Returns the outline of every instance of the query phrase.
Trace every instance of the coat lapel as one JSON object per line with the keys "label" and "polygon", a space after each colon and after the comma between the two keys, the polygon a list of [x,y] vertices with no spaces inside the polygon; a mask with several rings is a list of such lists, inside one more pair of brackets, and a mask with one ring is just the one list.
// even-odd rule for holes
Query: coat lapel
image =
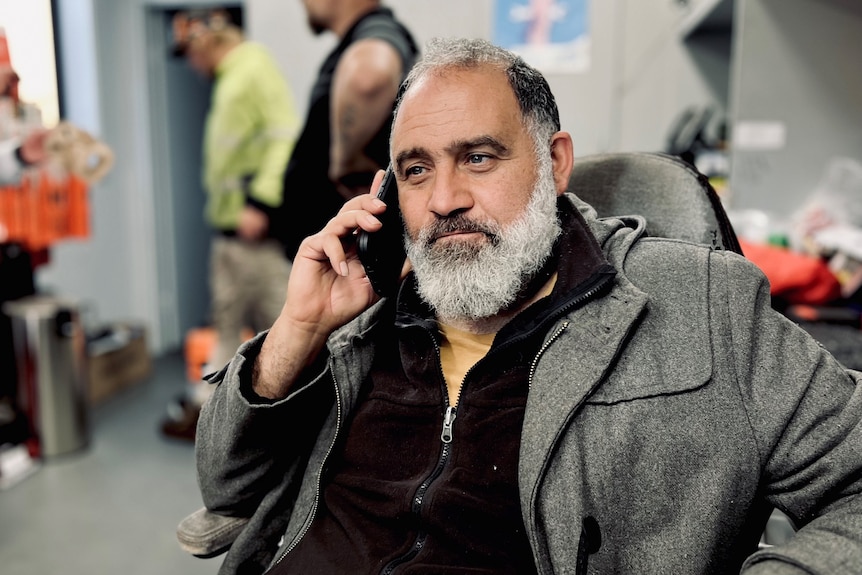
{"label": "coat lapel", "polygon": [[[615,361],[647,303],[647,296],[628,283],[616,286],[608,295],[576,310],[561,320],[548,336],[551,340],[538,361],[531,381],[522,434],[519,467],[519,486],[522,510],[529,534],[544,533],[538,528],[541,518],[537,517],[537,503],[545,470],[554,456],[556,444],[585,400],[602,383],[605,372]],[[570,504],[579,505],[577,494],[573,492]],[[578,485],[577,477],[571,477],[572,485]],[[541,541],[533,541],[533,545],[543,545]],[[572,469],[572,475],[580,471]]]}

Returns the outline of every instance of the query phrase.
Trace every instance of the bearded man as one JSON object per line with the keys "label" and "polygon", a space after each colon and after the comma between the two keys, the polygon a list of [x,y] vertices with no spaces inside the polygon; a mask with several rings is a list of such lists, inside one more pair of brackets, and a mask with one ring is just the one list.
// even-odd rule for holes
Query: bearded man
{"label": "bearded man", "polygon": [[[395,298],[377,297],[357,256],[356,230],[379,231],[386,206],[371,193],[350,200],[320,232],[304,240],[297,253],[283,311],[270,330],[243,346],[229,366],[210,380],[218,386],[202,415],[198,447],[199,478],[206,507],[217,513],[250,518],[222,565],[223,573],[585,574],[854,573],[862,562],[862,457],[862,396],[856,372],[848,372],[803,331],[771,309],[767,283],[757,268],[738,255],[676,240],[644,237],[643,218],[602,219],[567,189],[573,162],[572,136],[561,130],[555,101],[542,75],[514,55],[482,40],[433,41],[406,79],[394,118],[389,146],[410,263]],[[790,515],[801,530],[787,545],[758,551],[758,540],[773,506]]]}

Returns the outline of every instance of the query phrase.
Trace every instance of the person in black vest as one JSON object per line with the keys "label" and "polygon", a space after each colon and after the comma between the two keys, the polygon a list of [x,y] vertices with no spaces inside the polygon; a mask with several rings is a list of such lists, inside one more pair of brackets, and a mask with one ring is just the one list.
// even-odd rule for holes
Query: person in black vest
{"label": "person in black vest", "polygon": [[323,62],[311,92],[305,124],[284,175],[285,204],[278,224],[288,257],[293,258],[302,239],[320,229],[340,208],[346,200],[369,190],[374,173],[388,163],[388,138],[393,108],[399,85],[415,61],[418,51],[410,32],[395,17],[391,10],[380,5],[379,0],[303,0],[311,29],[318,35],[328,31],[339,37],[339,43]]}

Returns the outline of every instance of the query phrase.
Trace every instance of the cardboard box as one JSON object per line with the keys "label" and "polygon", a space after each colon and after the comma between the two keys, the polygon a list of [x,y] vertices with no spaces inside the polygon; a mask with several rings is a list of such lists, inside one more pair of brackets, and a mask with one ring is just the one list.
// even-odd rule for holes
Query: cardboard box
{"label": "cardboard box", "polygon": [[143,326],[126,323],[119,323],[104,327],[98,337],[90,338],[88,346],[89,396],[91,404],[97,404],[105,400],[119,391],[139,383],[147,378],[152,372],[152,360],[147,343],[146,330]]}

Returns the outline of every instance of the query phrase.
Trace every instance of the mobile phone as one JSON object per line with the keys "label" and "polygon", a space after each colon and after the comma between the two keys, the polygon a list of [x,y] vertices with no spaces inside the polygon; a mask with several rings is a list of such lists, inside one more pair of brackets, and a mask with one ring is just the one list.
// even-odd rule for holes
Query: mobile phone
{"label": "mobile phone", "polygon": [[377,232],[369,232],[360,229],[358,237],[358,256],[375,292],[382,297],[394,295],[399,285],[401,272],[406,258],[404,243],[404,230],[399,208],[397,183],[391,165],[386,170],[376,197],[386,204],[386,212],[377,216],[383,225]]}

